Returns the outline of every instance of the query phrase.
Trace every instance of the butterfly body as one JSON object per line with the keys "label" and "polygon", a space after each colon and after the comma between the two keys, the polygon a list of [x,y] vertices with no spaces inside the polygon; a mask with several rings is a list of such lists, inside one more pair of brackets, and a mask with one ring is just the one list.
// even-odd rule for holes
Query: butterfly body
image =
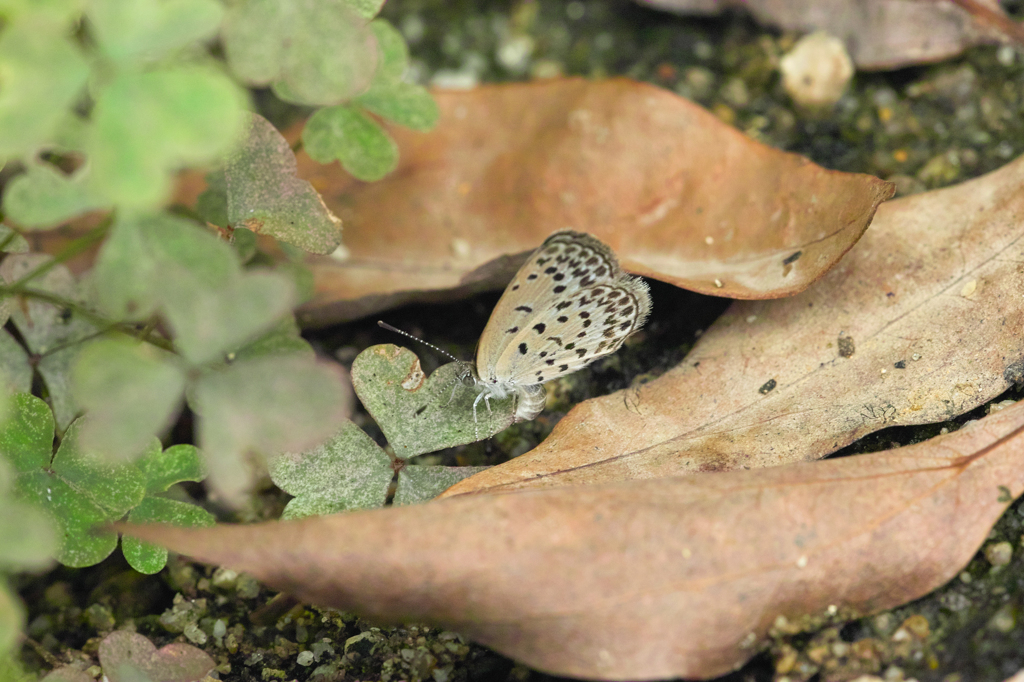
{"label": "butterfly body", "polygon": [[489,409],[489,400],[517,395],[516,420],[531,420],[541,413],[545,402],[544,383],[571,373],[618,349],[626,338],[644,324],[651,306],[647,285],[642,280],[623,273],[612,250],[594,237],[583,233],[565,230],[553,234],[529,257],[510,283],[492,313],[478,344],[475,366],[466,369],[463,380],[480,391],[473,408],[483,399]]}

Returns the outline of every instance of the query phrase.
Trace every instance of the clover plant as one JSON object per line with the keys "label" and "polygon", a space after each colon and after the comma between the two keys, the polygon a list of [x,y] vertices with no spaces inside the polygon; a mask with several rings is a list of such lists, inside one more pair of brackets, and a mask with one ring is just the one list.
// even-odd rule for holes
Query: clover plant
{"label": "clover plant", "polygon": [[[396,148],[380,119],[424,131],[437,121],[437,107],[423,88],[403,80],[409,54],[396,29],[376,16],[382,3],[371,0],[0,0],[0,163],[5,181],[0,211],[0,451],[0,573],[41,567],[50,555],[69,566],[89,566],[113,552],[118,537],[102,525],[123,518],[193,524],[210,523],[210,515],[187,502],[176,483],[204,479],[224,500],[237,502],[253,480],[252,458],[308,449],[342,428],[351,400],[346,380],[336,369],[316,360],[311,347],[301,338],[292,312],[311,292],[311,274],[301,263],[305,252],[329,254],[341,244],[341,225],[309,184],[296,177],[293,149],[267,121],[253,112],[249,87],[269,87],[280,99],[313,111],[303,139],[312,158],[325,162],[338,160],[359,179],[378,179],[397,165]],[[197,446],[161,447],[155,437],[166,434],[186,403],[194,414]],[[126,537],[122,547],[131,565],[144,572],[158,571],[167,557],[162,551]],[[11,644],[22,617],[17,600],[0,587],[0,653]],[[176,206],[182,169],[205,171],[209,186],[194,208]],[[256,235],[279,240],[285,258],[270,259]],[[83,272],[81,256],[92,254],[94,268]],[[42,253],[28,246],[47,243]]]}

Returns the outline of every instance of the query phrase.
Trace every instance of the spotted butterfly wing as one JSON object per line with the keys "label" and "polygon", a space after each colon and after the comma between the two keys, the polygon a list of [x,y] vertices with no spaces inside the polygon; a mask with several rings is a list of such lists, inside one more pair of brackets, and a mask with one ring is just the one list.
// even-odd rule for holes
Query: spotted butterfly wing
{"label": "spotted butterfly wing", "polygon": [[553,234],[530,256],[509,285],[494,310],[481,338],[476,359],[477,380],[486,388],[522,390],[571,373],[618,349],[628,335],[642,326],[650,310],[650,299],[646,284],[641,280],[622,273],[613,252],[599,240],[586,234],[562,230]]}

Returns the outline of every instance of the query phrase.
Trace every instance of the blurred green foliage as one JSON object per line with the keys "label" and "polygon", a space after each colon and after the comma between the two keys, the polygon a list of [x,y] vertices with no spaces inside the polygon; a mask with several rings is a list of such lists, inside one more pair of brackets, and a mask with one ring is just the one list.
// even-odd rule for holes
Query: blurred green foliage
{"label": "blurred green foliage", "polygon": [[[311,275],[302,265],[303,250],[329,254],[341,244],[341,226],[309,184],[296,177],[294,153],[274,127],[251,111],[250,87],[268,87],[286,102],[312,108],[315,116],[358,123],[315,128],[313,156],[341,163],[364,181],[381,177],[397,165],[396,147],[379,119],[425,131],[437,121],[437,106],[422,87],[403,81],[409,54],[399,32],[376,16],[382,1],[367,0],[0,0],[0,163],[4,169],[0,238],[0,438],[0,573],[0,660],[22,626],[22,606],[2,585],[3,573],[44,568],[54,558],[71,567],[99,562],[117,547],[117,533],[91,528],[122,519],[202,525],[213,521],[176,483],[206,480],[223,501],[239,503],[259,471],[261,458],[313,448],[343,427],[352,397],[347,382],[337,368],[318,361],[298,330],[292,310],[311,293]],[[171,210],[176,174],[187,167],[208,170],[209,188],[196,206]],[[53,229],[77,219],[78,236],[50,255],[29,251],[28,232]],[[125,536],[124,555],[136,569],[150,574],[164,566],[167,552]],[[162,447],[157,437],[166,434],[186,404],[193,410],[197,445]],[[99,246],[93,270],[78,275],[66,266],[74,257]],[[257,234],[282,240],[286,259],[261,256]]]}

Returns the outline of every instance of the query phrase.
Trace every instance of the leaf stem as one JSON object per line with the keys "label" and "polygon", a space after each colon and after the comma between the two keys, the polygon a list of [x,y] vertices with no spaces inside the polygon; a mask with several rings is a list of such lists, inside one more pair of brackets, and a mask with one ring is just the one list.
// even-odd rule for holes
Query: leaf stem
{"label": "leaf stem", "polygon": [[5,250],[16,237],[21,236],[20,234],[8,225],[3,225],[11,230],[3,239],[0,243],[0,252],[4,252]]}
{"label": "leaf stem", "polygon": [[30,281],[44,274],[59,265],[84,252],[103,239],[106,235],[112,222],[111,216],[107,216],[100,224],[81,237],[70,242],[49,260],[41,264],[11,284],[4,288],[5,293],[14,294],[23,292]]}
{"label": "leaf stem", "polygon": [[89,310],[75,301],[44,291],[32,289],[24,289],[16,290],[11,286],[0,286],[0,295],[18,295],[52,304],[56,307],[69,310],[96,326],[103,328],[88,336],[51,349],[43,355],[51,353],[111,331],[119,331],[142,341],[171,352],[175,352],[173,344],[169,340],[158,337],[151,334],[154,324],[150,322],[140,331],[133,323],[115,322]]}

